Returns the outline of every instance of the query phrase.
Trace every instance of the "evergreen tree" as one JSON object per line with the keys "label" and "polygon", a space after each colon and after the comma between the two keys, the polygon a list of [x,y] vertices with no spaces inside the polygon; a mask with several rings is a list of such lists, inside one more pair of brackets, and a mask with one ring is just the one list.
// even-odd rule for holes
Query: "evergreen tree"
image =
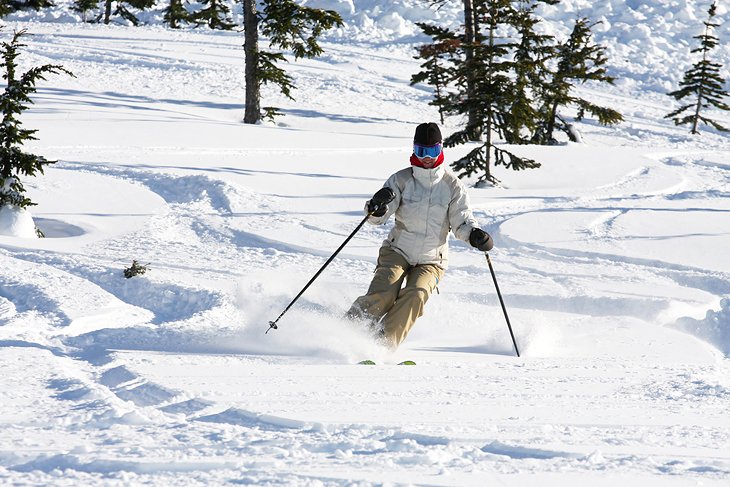
{"label": "evergreen tree", "polygon": [[50,0],[20,0],[17,2],[19,5],[19,9],[32,9],[38,11],[42,9],[55,6],[55,4]]}
{"label": "evergreen tree", "polygon": [[[465,20],[469,22],[473,33],[468,33],[469,28],[454,32],[436,26],[418,24],[434,40],[431,44],[420,47],[417,57],[425,60],[421,71],[412,77],[412,82],[424,82],[437,88],[433,103],[443,114],[464,116],[466,121],[462,128],[445,139],[444,144],[450,146],[476,141],[483,143],[452,165],[462,177],[482,172],[478,182],[497,182],[490,172],[493,165],[503,165],[515,170],[540,167],[533,159],[520,157],[496,143],[497,137],[508,144],[549,143],[556,122],[548,123],[550,117],[559,119],[558,107],[570,104],[577,107],[579,120],[588,113],[598,117],[601,124],[618,123],[622,116],[614,110],[598,106],[571,93],[574,83],[592,80],[613,82],[602,66],[606,61],[603,48],[590,43],[590,26],[582,19],[571,39],[576,42],[582,59],[574,52],[556,45],[553,36],[541,34],[536,10],[539,4],[557,5],[560,0],[464,0]],[[431,0],[431,5],[440,6],[444,0]]]}
{"label": "evergreen tree", "polygon": [[466,116],[466,126],[445,139],[444,144],[449,147],[477,140],[482,143],[451,165],[462,177],[482,172],[477,184],[496,181],[491,172],[492,165],[502,165],[515,170],[538,167],[538,163],[530,159],[521,157],[494,143],[494,136],[498,135],[507,142],[520,143],[524,142],[523,129],[527,123],[522,110],[529,102],[521,99],[529,90],[514,83],[517,67],[523,67],[522,75],[528,77],[528,61],[524,59],[515,59],[514,55],[521,43],[513,37],[519,30],[515,25],[520,18],[520,12],[510,0],[473,0],[472,9],[473,42],[467,42],[467,34],[449,34],[454,38],[461,41],[460,48],[453,52],[450,59],[454,67],[450,72],[456,92],[447,99],[451,101],[445,106],[447,113]]}
{"label": "evergreen tree", "polygon": [[163,11],[163,21],[170,26],[170,28],[176,29],[179,28],[181,23],[187,23],[191,21],[191,15],[185,8],[182,0],[169,0],[169,4]]}
{"label": "evergreen tree", "polygon": [[516,144],[525,144],[530,143],[539,123],[540,113],[535,102],[536,94],[541,91],[549,71],[547,63],[554,55],[553,36],[538,33],[536,27],[540,23],[540,19],[533,14],[537,6],[537,2],[521,1],[518,9],[512,12],[512,18],[510,23],[516,31],[517,42],[513,53],[513,85],[509,95],[511,99],[509,109],[502,116],[504,120],[504,136],[507,143]]}
{"label": "evergreen tree", "polygon": [[441,123],[444,124],[444,115],[448,113],[449,108],[453,103],[452,97],[446,89],[453,79],[454,62],[455,54],[458,50],[461,42],[450,30],[441,27],[418,23],[417,25],[428,35],[434,39],[434,43],[418,47],[418,55],[414,58],[426,60],[421,66],[422,71],[412,75],[410,85],[424,83],[434,87],[434,98],[429,104],[438,107]]}
{"label": "evergreen tree", "polygon": [[11,205],[23,208],[35,204],[24,195],[25,189],[20,179],[21,176],[33,176],[38,173],[43,174],[44,166],[55,162],[36,155],[23,152],[22,145],[29,140],[36,140],[35,134],[37,130],[22,129],[22,124],[18,117],[33,103],[30,97],[36,90],[36,83],[40,80],[45,80],[45,75],[63,73],[74,75],[61,66],[48,64],[32,68],[18,77],[16,59],[25,45],[20,42],[20,38],[27,33],[23,30],[14,33],[12,41],[0,43],[0,55],[3,60],[4,72],[3,77],[8,84],[0,97],[0,111],[3,117],[0,126],[0,206]]}
{"label": "evergreen tree", "polygon": [[343,24],[338,12],[301,6],[291,0],[262,0],[263,9],[258,13],[256,0],[244,0],[245,61],[246,107],[243,123],[256,124],[265,116],[271,118],[279,114],[275,107],[266,107],[262,110],[260,103],[260,86],[270,83],[278,86],[282,94],[293,100],[290,92],[294,87],[292,78],[276,64],[287,60],[282,52],[269,52],[260,50],[258,44],[259,31],[268,38],[270,47],[274,49],[291,50],[295,59],[316,57],[323,52],[317,41],[323,31]]}
{"label": "evergreen tree", "polygon": [[557,46],[557,67],[548,75],[549,81],[540,86],[539,97],[541,101],[540,122],[532,141],[539,144],[550,144],[555,142],[554,133],[556,128],[566,133],[572,140],[576,141],[570,125],[561,116],[559,112],[560,107],[575,106],[579,109],[576,120],[581,120],[587,111],[598,118],[599,125],[612,125],[620,122],[624,119],[619,112],[611,108],[598,106],[573,93],[576,84],[591,81],[613,84],[615,78],[608,75],[605,66],[607,59],[605,55],[605,47],[593,43],[591,29],[595,24],[591,24],[587,18],[578,18],[568,39]]}
{"label": "evergreen tree", "polygon": [[98,0],[75,0],[72,6],[72,10],[77,12],[82,15],[82,21],[85,22],[89,21],[87,17],[87,12],[95,10],[98,6]]}
{"label": "evergreen tree", "polygon": [[27,10],[31,9],[38,11],[44,8],[51,7],[55,5],[51,0],[0,0],[0,17],[3,17],[11,13],[21,10]]}
{"label": "evergreen tree", "polygon": [[[725,81],[720,74],[721,64],[710,61],[710,53],[718,44],[718,38],[712,34],[713,29],[717,28],[720,24],[713,22],[716,12],[716,4],[713,3],[708,12],[708,19],[704,22],[705,28],[703,34],[693,37],[700,41],[700,46],[690,51],[694,53],[702,53],[702,59],[693,65],[684,75],[683,80],[679,83],[681,88],[667,94],[679,101],[690,96],[696,98],[695,102],[682,106],[664,117],[672,118],[676,126],[691,123],[691,134],[699,134],[698,127],[700,122],[711,126],[720,131],[730,131],[717,122],[701,114],[703,109],[714,108],[726,111],[730,111],[730,107],[722,99],[730,95],[723,88]],[[692,110],[692,113],[680,117],[686,110]]]}
{"label": "evergreen tree", "polygon": [[205,8],[191,15],[191,21],[199,25],[207,24],[209,28],[216,30],[230,30],[235,26],[230,17],[230,9],[224,0],[202,0],[202,4],[207,6]]}
{"label": "evergreen tree", "polygon": [[135,26],[139,25],[139,20],[134,12],[135,10],[142,11],[150,8],[155,5],[155,0],[105,0],[105,7],[103,13],[96,19],[99,20],[103,17],[103,23],[108,25],[113,17],[118,16],[125,20],[127,20]]}
{"label": "evergreen tree", "polygon": [[2,18],[12,13],[16,10],[13,6],[11,2],[7,0],[0,0],[0,18]]}

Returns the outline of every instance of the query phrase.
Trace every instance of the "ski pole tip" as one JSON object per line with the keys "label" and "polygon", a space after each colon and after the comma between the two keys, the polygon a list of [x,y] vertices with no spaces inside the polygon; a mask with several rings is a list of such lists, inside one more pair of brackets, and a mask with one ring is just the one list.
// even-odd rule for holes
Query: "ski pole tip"
{"label": "ski pole tip", "polygon": [[269,327],[265,333],[266,335],[272,329],[278,329],[278,327],[275,322],[271,321],[269,323]]}

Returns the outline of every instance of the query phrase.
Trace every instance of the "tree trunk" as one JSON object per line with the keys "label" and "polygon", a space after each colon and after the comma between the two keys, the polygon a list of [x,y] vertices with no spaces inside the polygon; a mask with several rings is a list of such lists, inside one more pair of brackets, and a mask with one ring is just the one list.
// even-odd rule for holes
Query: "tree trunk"
{"label": "tree trunk", "polygon": [[244,42],[245,60],[245,87],[246,91],[244,123],[251,124],[257,124],[261,119],[260,96],[260,88],[258,68],[258,19],[256,9],[256,0],[243,0],[245,43]]}
{"label": "tree trunk", "polygon": [[174,29],[178,29],[177,8],[180,0],[170,0],[170,11],[169,24],[170,28]]}
{"label": "tree trunk", "polygon": [[105,3],[104,20],[104,24],[109,24],[110,22],[111,13],[112,5],[112,0],[106,0]]}
{"label": "tree trunk", "polygon": [[[473,66],[474,54],[474,47],[476,40],[476,21],[473,6],[473,0],[463,0],[464,8],[465,40],[466,45],[465,49],[466,65],[467,71],[466,75],[467,79],[467,100],[474,100],[476,97],[476,83]],[[482,121],[479,120],[477,108],[470,104],[468,108],[468,124],[472,129],[469,134],[470,140],[475,141],[480,140],[482,134],[481,125]]]}
{"label": "tree trunk", "polygon": [[550,112],[548,118],[548,123],[545,132],[545,140],[541,143],[549,143],[553,140],[553,136],[557,114],[558,103],[554,102],[550,108]]}
{"label": "tree trunk", "polygon": [[[708,49],[704,47],[703,52],[703,60],[702,64],[703,68],[702,71],[701,81],[699,85],[697,96],[698,97],[693,120],[693,124],[691,134],[698,134],[698,128],[701,108],[704,94],[703,88],[706,78],[705,65],[706,67]],[[709,26],[706,25],[705,30],[705,36],[707,36],[709,32]]]}
{"label": "tree trunk", "polygon": [[[486,165],[485,172],[488,180],[493,182],[494,180],[491,174],[491,160],[492,138],[493,110],[493,105],[491,102],[487,108],[486,127],[486,145],[487,149],[486,158]],[[492,17],[492,21],[489,27],[489,56],[487,74],[488,79],[487,82],[491,87],[494,65],[494,39],[496,26]]]}

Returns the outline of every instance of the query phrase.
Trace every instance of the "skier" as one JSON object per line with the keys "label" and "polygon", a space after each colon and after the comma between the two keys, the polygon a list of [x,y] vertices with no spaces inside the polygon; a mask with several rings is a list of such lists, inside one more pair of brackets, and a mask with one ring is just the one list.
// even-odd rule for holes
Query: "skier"
{"label": "skier", "polygon": [[485,252],[493,248],[492,238],[480,228],[472,214],[466,189],[458,178],[443,166],[444,156],[440,129],[436,123],[423,123],[417,126],[413,142],[413,153],[410,159],[411,166],[394,173],[366,204],[365,209],[370,224],[382,225],[395,213],[395,225],[380,248],[375,274],[366,294],[357,298],[346,315],[352,320],[365,320],[376,335],[393,351],[401,344],[416,321],[423,313],[425,304],[443,276],[448,262],[448,234],[450,229],[456,237]]}

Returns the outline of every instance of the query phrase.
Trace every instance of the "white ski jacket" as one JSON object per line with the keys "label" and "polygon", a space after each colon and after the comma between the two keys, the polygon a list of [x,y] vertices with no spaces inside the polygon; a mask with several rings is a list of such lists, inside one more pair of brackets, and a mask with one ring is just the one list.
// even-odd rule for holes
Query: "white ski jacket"
{"label": "white ski jacket", "polygon": [[427,264],[434,264],[446,270],[448,262],[448,234],[450,229],[456,237],[468,243],[471,230],[479,227],[477,220],[473,217],[466,188],[455,175],[441,165],[432,169],[411,166],[395,173],[386,182],[384,187],[389,187],[395,194],[394,200],[388,204],[388,211],[381,217],[370,216],[367,222],[376,225],[383,224],[395,213],[395,225],[382,245],[391,247],[405,257],[410,265]]}

